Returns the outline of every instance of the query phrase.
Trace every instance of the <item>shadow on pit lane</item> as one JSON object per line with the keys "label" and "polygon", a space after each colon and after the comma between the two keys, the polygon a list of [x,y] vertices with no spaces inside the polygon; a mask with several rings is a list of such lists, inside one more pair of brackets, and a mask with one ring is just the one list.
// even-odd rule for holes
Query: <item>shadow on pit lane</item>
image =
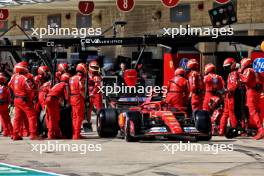
{"label": "shadow on pit lane", "polygon": [[253,136],[247,136],[243,137],[237,137],[237,139],[243,139],[244,141],[244,139],[248,140],[252,140],[253,138]]}
{"label": "shadow on pit lane", "polygon": [[190,142],[195,143],[199,141],[194,140],[177,140],[163,139],[157,139],[149,140],[145,139],[147,140],[140,140],[139,143],[181,143],[179,142],[186,143]]}
{"label": "shadow on pit lane", "polygon": [[230,142],[234,142],[238,140],[235,139],[228,139],[224,140],[217,140],[203,141],[204,142],[208,142],[221,143]]}
{"label": "shadow on pit lane", "polygon": [[178,142],[186,143],[190,142],[195,143],[228,143],[237,141],[235,140],[215,140],[205,141],[187,140],[164,140],[156,139],[154,140],[140,140],[139,143],[180,143]]}
{"label": "shadow on pit lane", "polygon": [[[83,136],[86,138],[77,139],[79,140],[77,141],[82,140],[97,139],[103,139],[98,136]],[[74,140],[70,138],[68,139],[69,138],[64,139],[66,138],[62,138],[60,139],[51,139],[50,141],[60,140],[59,141],[61,140],[66,141],[74,141]],[[50,140],[47,138],[42,139],[44,140],[39,140],[41,141]],[[30,138],[26,138],[24,139],[28,139]]]}

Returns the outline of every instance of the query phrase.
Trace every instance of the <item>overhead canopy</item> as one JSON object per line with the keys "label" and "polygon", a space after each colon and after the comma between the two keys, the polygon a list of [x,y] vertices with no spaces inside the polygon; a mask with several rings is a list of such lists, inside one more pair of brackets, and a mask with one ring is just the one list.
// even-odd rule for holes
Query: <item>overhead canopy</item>
{"label": "overhead canopy", "polygon": [[23,41],[23,47],[30,49],[35,49],[43,47],[52,46],[50,47],[57,46],[61,46],[68,47],[76,45],[88,47],[91,46],[105,46],[118,45],[127,46],[125,45],[134,46],[143,45],[156,46],[159,44],[172,47],[184,47],[193,46],[201,42],[229,42],[247,45],[250,46],[255,47],[260,44],[264,40],[264,36],[230,36],[228,37],[224,36],[220,36],[217,38],[213,38],[210,36],[178,36],[174,38],[168,37],[147,36],[145,37],[135,37],[115,38],[111,38],[97,37],[81,39],[80,38],[70,39],[50,39],[46,41],[39,42],[39,41]]}

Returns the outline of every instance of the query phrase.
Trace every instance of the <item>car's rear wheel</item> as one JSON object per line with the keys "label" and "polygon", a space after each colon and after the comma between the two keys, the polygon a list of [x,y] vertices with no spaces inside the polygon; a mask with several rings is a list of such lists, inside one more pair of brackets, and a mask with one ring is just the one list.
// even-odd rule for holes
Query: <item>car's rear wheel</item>
{"label": "car's rear wheel", "polygon": [[204,134],[200,136],[196,136],[196,139],[199,141],[208,141],[212,138],[211,127],[212,127],[211,123],[211,119],[209,113],[206,111],[200,110],[196,110],[198,111],[194,112],[194,120],[196,129],[200,132]]}
{"label": "car's rear wheel", "polygon": [[129,111],[127,112],[126,113],[126,117],[125,134],[125,138],[127,142],[135,142],[139,141],[139,137],[136,136],[140,134],[141,126],[141,116],[140,112],[136,111]]}
{"label": "car's rear wheel", "polygon": [[97,132],[100,137],[105,138],[112,137],[116,137],[118,133],[119,128],[118,123],[118,114],[116,110],[114,109],[101,109],[98,113],[96,122]]}

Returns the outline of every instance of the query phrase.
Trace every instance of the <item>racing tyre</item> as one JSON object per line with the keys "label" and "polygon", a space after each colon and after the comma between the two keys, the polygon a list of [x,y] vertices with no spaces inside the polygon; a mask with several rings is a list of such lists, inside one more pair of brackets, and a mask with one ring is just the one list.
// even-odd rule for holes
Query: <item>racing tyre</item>
{"label": "racing tyre", "polygon": [[135,142],[139,141],[139,138],[137,137],[136,136],[140,134],[141,126],[141,113],[137,111],[129,111],[127,112],[126,113],[126,117],[125,134],[125,138],[127,142]]}
{"label": "racing tyre", "polygon": [[60,112],[60,118],[59,125],[62,135],[68,139],[72,139],[73,132],[72,129],[72,118],[71,116],[72,112],[72,108],[70,107],[63,107]]}
{"label": "racing tyre", "polygon": [[112,137],[116,137],[118,133],[119,128],[118,123],[118,114],[116,110],[114,109],[101,109],[98,113],[96,122],[97,132],[100,137],[105,138]]}
{"label": "racing tyre", "polygon": [[46,118],[45,120],[46,116],[46,112],[43,110],[42,109],[39,116],[38,125],[38,130],[39,134],[45,134],[46,136],[48,129],[47,130]]}
{"label": "racing tyre", "polygon": [[196,136],[196,140],[199,141],[207,141],[211,140],[212,136],[211,132],[209,132],[209,133],[203,136]]}
{"label": "racing tyre", "polygon": [[194,112],[194,120],[196,129],[200,132],[204,134],[205,135],[197,136],[196,135],[196,139],[199,141],[208,141],[212,138],[211,129],[212,125],[211,124],[211,119],[209,113],[206,111],[200,110],[198,110]]}

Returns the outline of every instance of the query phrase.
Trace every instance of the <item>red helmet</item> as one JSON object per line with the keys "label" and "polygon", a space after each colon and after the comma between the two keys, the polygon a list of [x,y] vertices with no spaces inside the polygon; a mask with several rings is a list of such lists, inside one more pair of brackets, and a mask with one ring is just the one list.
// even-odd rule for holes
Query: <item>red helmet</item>
{"label": "red helmet", "polygon": [[42,78],[42,75],[38,74],[40,75],[35,76],[34,79],[35,83],[39,83]]}
{"label": "red helmet", "polygon": [[16,73],[25,74],[29,72],[28,67],[28,62],[24,61],[17,63],[14,68],[14,73]]}
{"label": "red helmet", "polygon": [[177,68],[174,73],[175,76],[182,75],[180,76],[185,76],[186,72],[185,71],[183,68]]}
{"label": "red helmet", "polygon": [[236,62],[234,58],[227,58],[224,60],[223,67],[229,67],[230,65],[231,70],[234,70],[236,67]]}
{"label": "red helmet", "polygon": [[208,64],[206,64],[205,67],[204,71],[205,75],[206,75],[212,72],[216,72],[215,71],[216,68],[214,64],[210,63]]}
{"label": "red helmet", "polygon": [[87,68],[86,64],[82,63],[79,63],[76,68],[76,72],[80,72],[84,74],[88,73],[87,72]]}
{"label": "red helmet", "polygon": [[37,69],[39,70],[37,71],[39,75],[41,75],[45,77],[50,71],[49,67],[47,66],[41,66]]}
{"label": "red helmet", "polygon": [[68,83],[70,78],[70,74],[69,73],[65,73],[61,75],[60,80],[61,82],[65,82]]}
{"label": "red helmet", "polygon": [[241,66],[240,71],[242,72],[245,68],[249,67],[252,63],[252,59],[250,58],[243,58],[240,63]]}
{"label": "red helmet", "polygon": [[89,64],[89,72],[93,72],[98,73],[100,72],[100,67],[97,61],[91,61]]}
{"label": "red helmet", "polygon": [[0,73],[0,83],[6,83],[7,81],[7,79],[4,73]]}
{"label": "red helmet", "polygon": [[62,73],[64,73],[68,72],[69,68],[69,65],[66,63],[61,63],[59,64],[58,65],[57,70]]}
{"label": "red helmet", "polygon": [[192,59],[188,61],[187,66],[188,69],[198,69],[199,65],[199,64],[196,59]]}

